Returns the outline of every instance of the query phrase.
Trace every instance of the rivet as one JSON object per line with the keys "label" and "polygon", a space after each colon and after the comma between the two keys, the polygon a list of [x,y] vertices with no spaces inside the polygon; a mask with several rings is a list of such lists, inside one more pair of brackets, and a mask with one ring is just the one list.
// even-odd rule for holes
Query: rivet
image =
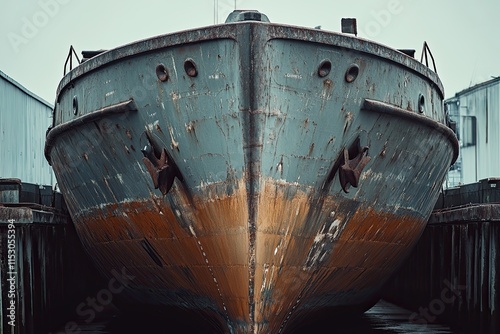
{"label": "rivet", "polygon": [[189,58],[185,60],[184,64],[184,68],[188,76],[192,77],[196,77],[198,73],[194,60],[190,58]]}
{"label": "rivet", "polygon": [[167,81],[169,77],[168,71],[163,64],[159,64],[156,68],[156,74],[159,80],[163,82]]}
{"label": "rivet", "polygon": [[345,76],[345,80],[349,83],[352,83],[357,77],[359,73],[359,67],[357,64],[353,64],[351,65],[350,65],[346,72]]}
{"label": "rivet", "polygon": [[78,114],[78,102],[76,94],[73,98],[72,102],[73,108],[73,114],[76,115]]}
{"label": "rivet", "polygon": [[318,68],[318,74],[320,77],[324,77],[328,75],[330,73],[332,65],[330,60],[326,59],[322,61],[321,62]]}

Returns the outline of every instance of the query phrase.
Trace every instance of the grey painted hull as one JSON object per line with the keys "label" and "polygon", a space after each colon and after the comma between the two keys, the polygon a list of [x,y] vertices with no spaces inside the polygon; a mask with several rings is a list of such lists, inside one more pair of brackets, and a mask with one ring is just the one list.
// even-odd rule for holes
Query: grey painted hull
{"label": "grey painted hull", "polygon": [[[64,77],[59,87],[55,110],[55,124],[47,136],[46,157],[51,163],[82,242],[103,275],[113,278],[112,270],[125,270],[133,277],[120,297],[131,303],[197,313],[220,332],[271,333],[287,331],[311,317],[346,310],[360,310],[376,301],[380,287],[401,263],[420,236],[436,200],[446,172],[457,153],[457,139],[445,125],[442,86],[436,74],[412,58],[387,47],[346,35],[254,21],[244,21],[157,37],[108,51],[81,64]],[[156,154],[147,158],[148,149]]]}

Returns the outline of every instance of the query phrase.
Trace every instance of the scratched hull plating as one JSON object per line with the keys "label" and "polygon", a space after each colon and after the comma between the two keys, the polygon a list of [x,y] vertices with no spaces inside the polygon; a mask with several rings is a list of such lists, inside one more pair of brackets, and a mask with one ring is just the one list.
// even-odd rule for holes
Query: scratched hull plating
{"label": "scratched hull plating", "polygon": [[213,326],[213,332],[262,333],[288,332],[304,320],[344,310],[361,310],[375,301],[380,288],[403,260],[422,233],[447,170],[457,153],[456,136],[445,126],[442,86],[436,74],[415,60],[393,49],[346,35],[255,21],[243,21],[152,38],[108,51],[81,64],[61,80],[56,103],[54,125],[47,135],[46,156],[52,165],[81,240],[102,274],[111,279],[113,269],[132,275],[120,297],[130,303],[164,309],[193,311]]}

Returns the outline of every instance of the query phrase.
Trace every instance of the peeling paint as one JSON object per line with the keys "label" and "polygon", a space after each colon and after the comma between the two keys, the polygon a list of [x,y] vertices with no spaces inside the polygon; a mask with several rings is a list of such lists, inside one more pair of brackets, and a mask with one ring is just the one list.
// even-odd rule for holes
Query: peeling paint
{"label": "peeling paint", "polygon": [[171,139],[171,143],[172,149],[176,149],[177,150],[179,146],[179,144],[176,140],[175,142],[174,136],[173,129],[171,126],[168,127]]}
{"label": "peeling paint", "polygon": [[326,232],[326,224],[322,226],[321,230],[314,238],[313,244],[307,256],[306,262],[302,270],[309,270],[320,265],[331,252],[333,249],[333,242],[338,239],[338,237],[341,232],[342,228],[340,220],[336,219],[331,223]]}

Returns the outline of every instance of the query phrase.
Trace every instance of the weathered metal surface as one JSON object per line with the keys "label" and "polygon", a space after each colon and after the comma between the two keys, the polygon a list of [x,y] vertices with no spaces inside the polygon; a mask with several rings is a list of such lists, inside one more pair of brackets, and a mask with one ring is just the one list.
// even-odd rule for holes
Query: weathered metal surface
{"label": "weathered metal surface", "polygon": [[52,106],[44,100],[30,92],[18,83],[0,71],[0,171],[0,178],[19,178],[26,182],[48,185],[55,185],[55,178],[53,172],[40,152],[43,152],[47,127],[52,123]]}
{"label": "weathered metal surface", "polygon": [[499,254],[500,218],[500,204],[475,204],[463,207],[445,209],[433,212],[422,236],[408,260],[388,286],[384,297],[414,310],[412,322],[424,325],[439,321],[447,323],[453,328],[465,333],[498,333],[500,329],[500,319],[499,312],[500,300],[498,290],[499,286],[498,273],[500,266]]}
{"label": "weathered metal surface", "polygon": [[[45,156],[48,162],[51,163],[50,154],[53,144],[58,136],[65,132],[75,130],[79,127],[86,124],[92,124],[97,121],[113,115],[114,114],[119,114],[137,110],[133,100],[129,100],[101,108],[97,110],[87,113],[68,122],[61,124],[54,128],[49,128],[46,139],[44,153],[45,151]],[[74,95],[72,104],[73,113],[75,116],[79,116],[78,101],[77,97]]]}
{"label": "weathered metal surface", "polygon": [[[397,117],[406,118],[422,125],[425,125],[441,133],[449,140],[453,143],[453,155],[452,164],[457,160],[459,153],[459,148],[455,133],[446,124],[439,123],[427,117],[423,117],[418,114],[413,112],[409,105],[407,111],[399,107],[382,102],[368,99],[365,99],[362,108],[365,110],[388,114]],[[424,113],[423,105],[425,105],[425,101],[422,102],[422,97],[420,94],[419,103],[419,113]]]}
{"label": "weathered metal surface", "polygon": [[[252,21],[246,21],[161,36],[105,52],[81,64],[60,81],[54,119],[56,127],[73,120],[73,98],[78,97],[80,115],[132,99],[138,112],[111,116],[54,137],[49,155],[81,240],[102,272],[125,265],[137,279],[126,291],[129,302],[196,311],[221,332],[279,333],[312,314],[327,310],[363,309],[377,301],[379,289],[421,235],[457,146],[456,138],[438,130],[445,121],[441,83],[433,71],[398,51],[346,35]],[[390,114],[363,110],[365,98],[396,108],[421,112],[418,118],[394,117]],[[177,167],[179,176],[169,180],[164,190],[157,190],[162,160]],[[357,171],[348,193],[343,191],[340,181],[341,167]],[[142,150],[149,154],[149,160],[156,169],[146,167]],[[358,161],[352,165],[344,163],[358,156]]]}

